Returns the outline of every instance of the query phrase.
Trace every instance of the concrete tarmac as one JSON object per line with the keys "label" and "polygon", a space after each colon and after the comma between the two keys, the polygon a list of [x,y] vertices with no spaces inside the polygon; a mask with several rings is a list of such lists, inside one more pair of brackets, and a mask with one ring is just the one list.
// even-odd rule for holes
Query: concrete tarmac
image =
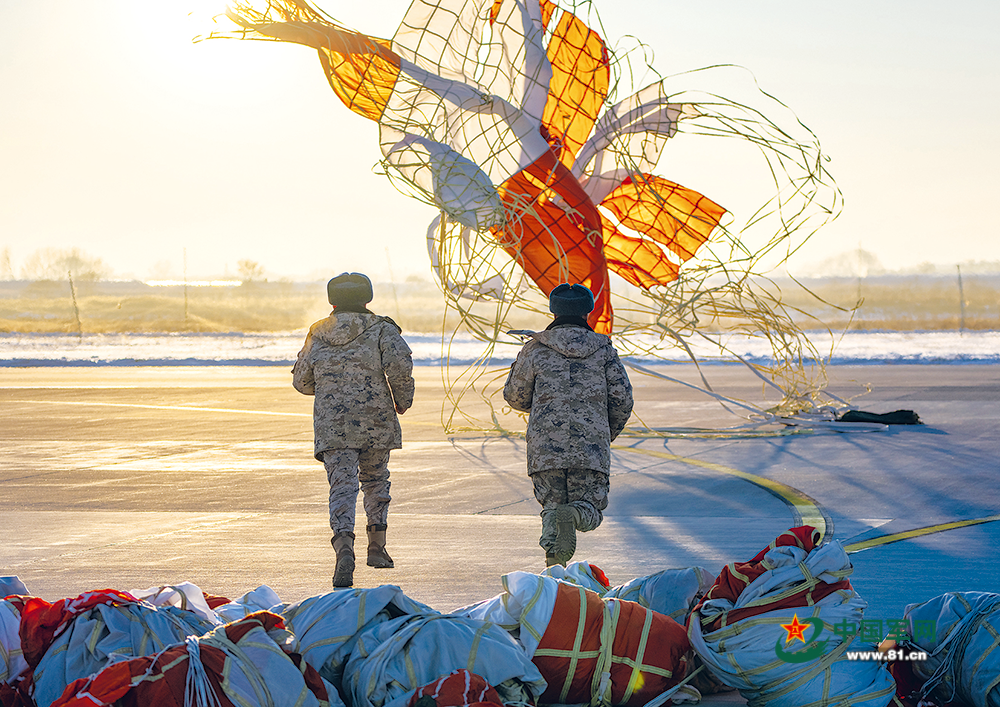
{"label": "concrete tarmac", "polygon": [[[295,392],[284,368],[0,368],[0,510],[4,539],[0,549],[0,575],[19,575],[33,594],[52,600],[103,587],[134,589],[190,581],[210,593],[235,597],[266,583],[288,602],[329,591],[333,562],[326,508],[327,485],[323,468],[312,456],[311,399]],[[773,437],[619,437],[613,454],[610,504],[600,529],[579,536],[577,557],[601,566],[615,585],[665,568],[701,565],[716,574],[725,563],[749,559],[786,528],[805,522],[818,526],[853,552],[853,584],[870,605],[865,618],[901,619],[905,606],[950,591],[1000,591],[1000,373],[1000,366],[923,366],[832,367],[830,390],[845,397],[872,388],[854,403],[868,412],[914,409],[926,424],[873,432],[807,433]],[[388,538],[396,569],[379,571],[359,564],[355,586],[398,585],[410,596],[445,611],[496,595],[505,572],[543,569],[538,508],[526,473],[523,438],[478,433],[445,434],[441,425],[444,390],[440,369],[418,366],[416,405],[402,417],[404,448],[391,454],[392,500]],[[698,391],[633,372],[638,414],[649,427],[729,427],[742,422]],[[719,366],[711,371],[716,389],[747,401],[761,396],[761,387],[739,368]],[[689,365],[657,368],[670,377],[697,380]]]}

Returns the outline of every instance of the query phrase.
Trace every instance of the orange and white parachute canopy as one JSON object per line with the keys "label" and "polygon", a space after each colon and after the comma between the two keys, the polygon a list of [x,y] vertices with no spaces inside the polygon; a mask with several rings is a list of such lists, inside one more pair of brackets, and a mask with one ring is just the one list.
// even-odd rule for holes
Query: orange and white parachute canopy
{"label": "orange and white parachute canopy", "polygon": [[[598,301],[590,321],[596,330],[611,333],[613,325],[609,271],[646,290],[676,280],[680,265],[691,258],[719,224],[725,210],[699,193],[651,173],[666,139],[676,134],[679,121],[696,110],[670,102],[660,81],[609,107],[610,59],[604,40],[578,17],[547,0],[523,2],[496,0],[417,0],[410,7],[391,41],[379,40],[338,25],[303,0],[272,0],[263,14],[240,2],[228,13],[247,36],[296,42],[316,48],[333,90],[350,109],[379,123],[381,148],[387,166],[417,194],[443,212],[430,231],[440,232],[444,221],[491,236],[545,294],[561,282],[579,282],[590,287]],[[497,291],[476,288],[465,282],[462,291],[481,295]]]}
{"label": "orange and white parachute canopy", "polygon": [[[729,99],[716,91],[694,91],[686,85],[728,69],[720,66],[665,78],[633,57],[650,55],[640,43],[631,50],[610,49],[596,30],[600,21],[588,0],[413,0],[391,41],[349,29],[304,0],[232,1],[227,15],[238,29],[214,35],[293,42],[315,48],[332,89],[349,109],[378,123],[383,167],[400,190],[435,206],[441,213],[427,228],[428,248],[448,304],[462,315],[462,323],[492,346],[500,336],[511,308],[540,309],[525,276],[545,296],[560,282],[579,282],[591,288],[597,301],[589,323],[598,331],[614,335],[622,352],[665,358],[670,350],[697,362],[694,338],[729,355],[725,337],[705,336],[705,325],[768,340],[776,360],[766,373],[785,392],[789,408],[808,408],[824,380],[806,380],[803,361],[821,358],[792,318],[766,273],[839,212],[841,200],[815,136],[779,102],[755,88],[749,104]],[[734,138],[759,149],[773,193],[736,228],[733,215],[707,196],[654,173],[668,140],[682,134],[687,138]],[[495,321],[473,315],[473,307],[487,300],[497,304]],[[625,281],[616,285],[617,318],[612,309],[611,273]]]}

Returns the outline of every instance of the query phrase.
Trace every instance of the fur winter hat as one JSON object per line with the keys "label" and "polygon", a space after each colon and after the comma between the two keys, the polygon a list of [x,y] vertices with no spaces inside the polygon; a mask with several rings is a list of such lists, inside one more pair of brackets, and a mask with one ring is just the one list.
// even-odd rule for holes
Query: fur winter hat
{"label": "fur winter hat", "polygon": [[373,299],[373,291],[370,279],[362,273],[349,273],[345,272],[331,279],[327,284],[328,298],[331,305],[366,304]]}
{"label": "fur winter hat", "polygon": [[555,316],[576,316],[585,317],[594,309],[595,303],[593,294],[590,289],[583,285],[563,283],[553,289],[549,296],[549,309]]}

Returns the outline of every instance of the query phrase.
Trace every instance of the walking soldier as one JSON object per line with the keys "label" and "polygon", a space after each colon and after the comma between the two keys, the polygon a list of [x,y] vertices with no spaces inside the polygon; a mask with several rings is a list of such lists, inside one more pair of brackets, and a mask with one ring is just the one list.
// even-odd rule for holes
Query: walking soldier
{"label": "walking soldier", "polygon": [[393,568],[393,561],[385,549],[390,486],[388,463],[390,450],[401,448],[401,430],[397,416],[411,407],[414,393],[411,352],[401,335],[401,330],[391,319],[371,313],[366,306],[374,297],[370,280],[360,273],[343,273],[328,282],[328,300],[335,307],[330,316],[312,325],[293,369],[293,386],[301,393],[314,396],[314,450],[316,458],[324,463],[330,487],[329,510],[336,560],[333,586],[346,587],[353,585],[356,500],[360,481],[367,522],[367,565],[379,568]]}

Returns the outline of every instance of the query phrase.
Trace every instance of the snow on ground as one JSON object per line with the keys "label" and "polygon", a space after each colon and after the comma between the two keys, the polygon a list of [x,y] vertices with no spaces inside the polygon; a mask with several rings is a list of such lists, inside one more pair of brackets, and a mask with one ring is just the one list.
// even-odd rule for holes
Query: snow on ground
{"label": "snow on ground", "polygon": [[[304,339],[305,331],[262,334],[86,334],[82,336],[62,334],[0,334],[0,367],[21,366],[129,365],[291,365]],[[833,351],[832,363],[854,365],[889,363],[932,363],[937,364],[1000,363],[1000,331],[959,332],[951,331],[925,332],[850,332],[843,335],[833,348],[827,333],[809,335],[821,352]],[[440,334],[406,335],[416,365],[439,365],[445,360],[459,364],[468,364],[483,356],[487,345],[466,334],[448,338],[448,350],[443,348]],[[725,341],[731,351],[750,361],[765,363],[772,357],[765,341],[728,336]],[[514,360],[520,345],[516,343],[498,343],[494,351],[492,363],[501,364]],[[696,351],[702,361],[728,361],[712,347],[707,345]],[[635,361],[656,362],[682,361],[676,350],[664,351],[663,358],[633,357]]]}

